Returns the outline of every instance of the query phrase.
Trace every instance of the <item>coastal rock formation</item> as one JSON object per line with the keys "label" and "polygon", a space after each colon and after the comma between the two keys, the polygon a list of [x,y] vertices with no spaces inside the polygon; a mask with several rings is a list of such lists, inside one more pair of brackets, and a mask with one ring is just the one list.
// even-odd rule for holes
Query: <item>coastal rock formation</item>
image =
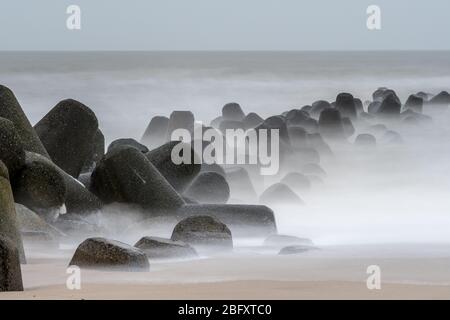
{"label": "coastal rock formation", "polygon": [[168,239],[157,237],[142,237],[134,246],[142,251],[146,254],[149,259],[169,259],[186,258],[193,257],[197,256],[197,251],[189,245],[183,242],[179,241],[175,241]]}
{"label": "coastal rock formation", "polygon": [[205,172],[198,175],[192,183],[187,189],[184,193],[184,195],[201,203],[208,203],[223,204],[227,202],[229,198],[230,194],[230,189],[228,184],[224,176],[214,172]]}
{"label": "coastal rock formation", "polygon": [[9,238],[5,237],[0,234],[0,292],[24,291],[23,286],[21,268],[20,263],[19,252],[17,248],[13,242]]}

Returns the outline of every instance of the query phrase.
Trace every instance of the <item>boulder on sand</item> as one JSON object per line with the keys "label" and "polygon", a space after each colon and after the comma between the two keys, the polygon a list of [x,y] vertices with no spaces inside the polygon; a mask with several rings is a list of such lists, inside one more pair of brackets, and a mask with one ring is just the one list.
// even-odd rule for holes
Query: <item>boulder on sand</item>
{"label": "boulder on sand", "polygon": [[230,189],[228,184],[224,176],[214,172],[203,172],[198,175],[192,183],[187,189],[184,193],[184,195],[201,203],[209,203],[222,204],[226,203],[229,199],[230,195]]}
{"label": "boulder on sand", "polygon": [[263,204],[272,205],[304,205],[304,203],[298,195],[290,188],[286,185],[282,183],[276,183],[268,188],[260,195],[259,202]]}
{"label": "boulder on sand", "polygon": [[232,120],[241,121],[245,118],[245,114],[242,109],[240,105],[237,103],[227,103],[222,109],[222,118],[225,120]]}
{"label": "boulder on sand", "polygon": [[114,271],[148,271],[150,267],[147,257],[144,252],[139,249],[118,241],[101,238],[89,238],[80,244],[70,262],[69,266],[77,266],[81,268],[92,269],[104,269]]}
{"label": "boulder on sand", "polygon": [[182,207],[177,211],[177,215],[180,219],[192,216],[200,215],[204,216],[205,215],[215,217],[227,225],[232,231],[235,236],[244,236],[253,235],[257,236],[275,233],[277,229],[274,214],[272,210],[266,206],[258,205],[246,205],[232,204],[216,205],[212,204],[206,205],[205,204],[201,205],[190,204]]}
{"label": "boulder on sand", "polygon": [[20,136],[19,136],[13,123],[9,120],[0,117],[0,161],[2,161],[7,168],[12,181],[14,180],[18,172],[23,166],[25,162],[25,154],[22,142]]}
{"label": "boulder on sand", "polygon": [[149,150],[146,146],[141,144],[135,140],[130,138],[126,138],[124,139],[118,139],[112,142],[109,146],[107,151],[109,152],[115,149],[116,148],[126,146],[134,147],[142,153],[146,154]]}
{"label": "boulder on sand", "polygon": [[98,126],[98,121],[93,111],[83,104],[73,99],[68,99],[60,102],[41,119],[34,127],[38,135],[54,163],[73,177],[77,178],[81,172],[84,165],[91,153],[93,140],[97,132]]}
{"label": "boulder on sand", "polygon": [[155,167],[140,151],[132,147],[122,147],[113,150],[105,155],[92,173],[91,180],[91,191],[95,194],[106,204],[117,202],[136,204],[145,209],[154,210],[158,212],[177,209],[185,203],[180,196]]}
{"label": "boulder on sand", "polygon": [[9,180],[8,170],[1,160],[0,163],[0,235],[5,237],[9,239],[13,244],[17,248],[21,262],[25,263],[25,255],[21,236],[16,214],[14,200]]}
{"label": "boulder on sand", "polygon": [[154,116],[151,120],[144,133],[140,141],[144,145],[151,149],[158,147],[166,142],[167,133],[169,120],[167,117],[161,116]]}
{"label": "boulder on sand", "polygon": [[201,215],[197,216],[192,216],[184,219],[177,224],[173,231],[171,239],[174,241],[182,241],[193,246],[208,247],[208,246],[229,248],[230,249],[233,247],[232,234],[230,230],[226,225],[216,218],[209,216],[204,216]]}
{"label": "boulder on sand", "polygon": [[[190,145],[179,141],[171,141],[153,150],[149,151],[146,155],[147,159],[152,163],[165,178],[178,192],[182,193],[186,188],[194,179],[201,170],[201,165],[198,156]],[[178,165],[172,161],[172,151],[176,147],[182,149],[190,148],[191,156],[190,163],[182,163]],[[179,155],[183,157],[183,150]],[[178,145],[182,143],[184,145]]]}
{"label": "boulder on sand", "polygon": [[183,242],[179,241],[175,241],[168,239],[157,237],[142,237],[134,246],[142,251],[146,254],[149,259],[169,259],[184,258],[193,257],[197,256],[197,251],[189,245]]}
{"label": "boulder on sand", "polygon": [[0,234],[0,292],[4,292],[23,291],[23,286],[21,269],[20,262],[19,252],[17,248],[13,242],[8,238]]}
{"label": "boulder on sand", "polygon": [[0,85],[0,117],[10,120],[14,125],[21,139],[24,149],[27,151],[35,152],[49,158],[49,156],[41,141],[33,128],[12,91],[7,87]]}

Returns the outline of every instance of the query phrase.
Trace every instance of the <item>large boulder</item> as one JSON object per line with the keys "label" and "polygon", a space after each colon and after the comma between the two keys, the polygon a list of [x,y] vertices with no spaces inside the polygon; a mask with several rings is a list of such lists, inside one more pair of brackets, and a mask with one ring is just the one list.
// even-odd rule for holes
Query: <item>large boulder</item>
{"label": "large boulder", "polygon": [[16,203],[15,206],[17,219],[19,228],[21,233],[28,233],[32,232],[49,234],[51,236],[55,238],[63,237],[66,235],[48,223],[44,220],[37,214],[23,205]]}
{"label": "large boulder", "polygon": [[174,241],[182,241],[192,246],[209,247],[209,246],[231,248],[233,247],[232,234],[230,230],[226,225],[216,218],[209,216],[204,216],[200,215],[198,216],[192,216],[184,219],[178,223],[173,231],[171,239]]}
{"label": "large boulder", "polygon": [[293,109],[286,114],[286,123],[288,127],[291,126],[301,126],[306,121],[310,118],[308,113],[305,111],[300,110],[296,109]]}
{"label": "large boulder", "polygon": [[9,180],[8,170],[1,160],[0,162],[0,235],[5,237],[9,239],[13,244],[15,248],[17,248],[21,261],[25,264],[25,255],[21,236],[16,214],[14,200]]}
{"label": "large boulder", "polygon": [[38,153],[44,156],[49,157],[47,152],[41,141],[33,128],[12,91],[7,87],[0,85],[0,117],[10,120],[13,123],[22,142],[25,150]]}
{"label": "large boulder", "polygon": [[0,159],[7,167],[12,180],[14,180],[18,172],[23,166],[25,162],[25,154],[22,142],[13,123],[9,120],[0,117]]}
{"label": "large boulder", "polygon": [[89,269],[105,269],[115,271],[148,271],[150,267],[147,257],[144,252],[139,249],[118,241],[101,238],[89,238],[80,244],[76,250],[74,255],[71,260],[69,265]]}
{"label": "large boulder", "polygon": [[312,105],[310,112],[309,112],[311,116],[317,119],[320,115],[322,111],[328,108],[331,108],[331,104],[328,102],[323,100],[319,100],[315,102]]}
{"label": "large boulder", "polygon": [[105,138],[101,130],[97,129],[92,141],[89,155],[87,157],[85,162],[83,166],[82,172],[86,173],[87,172],[92,172],[96,165],[101,159],[105,153]]}
{"label": "large boulder", "polygon": [[270,205],[304,205],[304,203],[300,197],[290,188],[286,185],[282,183],[276,183],[268,188],[260,195],[259,202],[263,204]]}
{"label": "large boulder", "polygon": [[142,237],[134,246],[141,250],[146,254],[149,259],[172,259],[193,257],[197,256],[196,250],[189,245],[181,241],[175,241],[168,239],[157,237]]}
{"label": "large boulder", "polygon": [[264,120],[263,118],[262,118],[257,114],[253,112],[249,113],[249,115],[248,113],[242,121],[243,125],[245,130],[251,129],[256,127],[265,121]]}
{"label": "large boulder", "polygon": [[326,108],[320,113],[319,122],[318,122],[320,134],[326,138],[331,139],[343,139],[345,136],[343,124],[341,114],[339,110],[332,108]]}
{"label": "large boulder", "polygon": [[340,112],[342,117],[346,117],[351,119],[355,119],[357,115],[357,112],[355,103],[354,98],[351,94],[347,93],[341,93],[337,96],[336,101],[336,107]]}
{"label": "large boulder", "polygon": [[401,110],[401,104],[398,98],[395,93],[389,93],[383,100],[377,111],[378,114],[382,116],[389,117],[394,117],[399,115]]}
{"label": "large boulder", "polygon": [[45,147],[54,163],[73,177],[77,178],[81,172],[84,164],[92,153],[92,143],[98,128],[98,121],[93,111],[83,104],[73,99],[68,99],[60,102],[41,119],[34,127],[38,135]]}
{"label": "large boulder", "polygon": [[106,204],[114,202],[118,202],[136,204],[145,209],[164,212],[174,210],[183,205],[184,201],[150,161],[137,149],[131,147],[123,147],[112,150],[105,155],[93,172],[91,178],[91,191],[99,197]]}
{"label": "large boulder", "polygon": [[242,109],[240,105],[236,103],[227,103],[222,109],[222,118],[225,120],[232,120],[241,121],[245,118],[245,114]]}
{"label": "large boulder", "polygon": [[450,104],[450,95],[447,91],[443,91],[438,94],[429,100],[428,105],[433,107],[433,110],[446,110]]}
{"label": "large boulder", "polygon": [[192,133],[194,132],[195,120],[193,113],[190,111],[173,111],[170,116],[168,123],[168,127],[167,132],[166,141],[172,141],[171,137],[173,132],[177,129],[185,129]]}
{"label": "large boulder", "polygon": [[230,196],[230,189],[228,184],[224,176],[214,172],[206,172],[199,174],[196,178],[184,193],[184,195],[201,203],[210,203],[223,204],[227,202]]}
{"label": "large boulder", "polygon": [[19,252],[17,248],[13,242],[8,238],[0,234],[0,292],[23,291],[23,286],[21,270]]}
{"label": "large boulder", "polygon": [[[188,185],[190,185],[201,169],[201,165],[197,154],[196,154],[191,146],[185,143],[177,141],[171,141],[153,150],[149,151],[146,155],[147,159],[151,162],[172,186],[176,190],[181,193],[185,190]],[[182,149],[180,150],[190,148],[191,156],[189,163],[175,164],[172,160],[172,152],[175,147]],[[180,156],[182,156],[184,151],[181,151]]]}
{"label": "large boulder", "polygon": [[42,164],[54,168],[63,177],[66,188],[65,206],[68,213],[83,214],[88,214],[99,211],[102,208],[103,204],[95,195],[85,188],[83,184],[77,180],[46,158],[38,154],[30,152],[26,152],[26,162],[38,162]]}
{"label": "large boulder", "polygon": [[422,113],[423,109],[424,100],[423,98],[416,95],[410,95],[407,100],[405,104],[405,110],[411,110],[418,113]]}
{"label": "large boulder", "polygon": [[216,205],[212,204],[206,205],[205,204],[201,205],[190,204],[182,207],[177,211],[177,217],[184,218],[199,215],[205,215],[215,217],[224,223],[232,230],[234,235],[239,236],[244,236],[253,235],[257,236],[275,233],[277,229],[275,219],[274,213],[269,207],[258,205],[246,205],[234,204]]}
{"label": "large boulder", "polygon": [[167,133],[169,120],[167,117],[161,116],[156,116],[152,118],[143,135],[140,142],[146,146],[151,149],[158,147],[166,142]]}

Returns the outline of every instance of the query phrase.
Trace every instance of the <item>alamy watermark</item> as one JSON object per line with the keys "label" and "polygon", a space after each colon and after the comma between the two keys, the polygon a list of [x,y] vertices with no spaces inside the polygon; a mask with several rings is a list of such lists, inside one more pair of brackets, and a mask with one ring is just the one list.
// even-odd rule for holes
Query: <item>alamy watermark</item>
{"label": "alamy watermark", "polygon": [[[194,163],[199,164],[203,163],[210,164],[243,164],[260,165],[260,173],[263,175],[277,175],[279,168],[279,152],[280,148],[279,133],[279,129],[251,129],[247,130],[239,129],[226,129],[224,134],[213,128],[204,129],[200,122],[197,121],[193,138],[191,131],[181,128],[174,130],[171,135],[171,141],[181,141],[185,142],[177,145],[172,149],[171,158],[172,162],[177,165]],[[192,143],[194,152],[198,157],[192,156]],[[209,144],[204,147],[204,140]]]}
{"label": "alamy watermark", "polygon": [[368,16],[367,20],[366,25],[369,30],[381,30],[381,8],[377,5],[371,5],[367,8],[366,12]]}
{"label": "alamy watermark", "polygon": [[366,281],[366,285],[369,290],[381,290],[381,268],[377,265],[372,265],[367,268],[367,274],[369,274],[369,276]]}
{"label": "alamy watermark", "polygon": [[81,8],[77,5],[71,5],[67,7],[66,12],[69,15],[66,21],[66,25],[67,29],[72,30],[80,30],[81,28]]}
{"label": "alamy watermark", "polygon": [[70,274],[69,275],[66,281],[66,285],[67,289],[72,290],[81,290],[81,269],[77,266],[71,265],[73,266],[69,266],[66,270],[66,274]]}

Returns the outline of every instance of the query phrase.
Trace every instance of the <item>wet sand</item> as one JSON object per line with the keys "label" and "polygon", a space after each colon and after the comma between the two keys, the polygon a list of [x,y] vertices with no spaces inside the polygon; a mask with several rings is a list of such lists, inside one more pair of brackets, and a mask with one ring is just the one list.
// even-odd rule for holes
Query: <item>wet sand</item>
{"label": "wet sand", "polygon": [[[231,254],[177,262],[151,262],[151,272],[139,273],[110,272],[87,270],[81,270],[81,290],[68,290],[65,284],[67,279],[66,266],[70,256],[70,251],[58,257],[50,254],[41,254],[31,257],[28,264],[22,267],[25,291],[20,293],[0,293],[0,299],[450,299],[450,245],[411,244],[407,245],[371,245],[326,247],[299,255],[287,256],[278,256],[269,250],[263,251],[252,248],[238,248]],[[369,265],[378,265],[381,269],[381,290],[369,290],[366,285],[367,269]]]}

